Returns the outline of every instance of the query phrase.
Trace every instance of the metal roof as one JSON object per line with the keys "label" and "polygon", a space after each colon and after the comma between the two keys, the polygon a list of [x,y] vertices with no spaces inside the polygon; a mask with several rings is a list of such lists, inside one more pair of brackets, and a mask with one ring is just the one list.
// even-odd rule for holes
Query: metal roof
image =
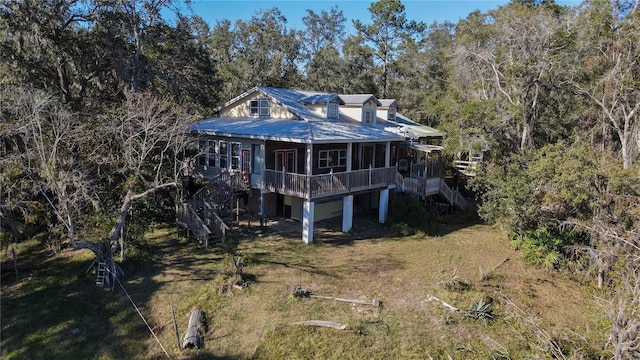
{"label": "metal roof", "polygon": [[[341,115],[339,119],[327,119],[305,105],[312,104],[327,104],[333,101],[337,101],[341,104],[363,104],[370,100],[375,101],[378,107],[384,105],[371,94],[341,95],[332,93],[257,86],[217,108],[216,112],[249,96],[257,91],[288,110],[297,119],[277,119],[257,117],[241,118],[229,118],[225,117],[206,119],[195,124],[191,127],[192,131],[220,136],[307,143],[365,142],[380,141],[399,141],[408,138],[413,139],[423,137],[441,137],[445,134],[440,131],[412,121],[400,114],[396,114],[396,121],[391,121],[378,118],[378,126],[372,126],[356,121],[351,121]],[[386,106],[393,104],[396,100],[390,99],[383,99]]]}
{"label": "metal roof", "polygon": [[375,96],[371,94],[339,94],[340,98],[344,101],[345,104],[350,105],[361,105],[365,103],[370,100],[372,100],[378,105],[376,106],[380,106],[381,104]]}
{"label": "metal roof", "polygon": [[201,121],[191,126],[192,131],[205,134],[230,137],[303,143],[340,143],[386,141],[403,141],[403,137],[380,128],[368,125],[330,121],[309,121],[290,119],[267,119],[245,118],[213,118]]}

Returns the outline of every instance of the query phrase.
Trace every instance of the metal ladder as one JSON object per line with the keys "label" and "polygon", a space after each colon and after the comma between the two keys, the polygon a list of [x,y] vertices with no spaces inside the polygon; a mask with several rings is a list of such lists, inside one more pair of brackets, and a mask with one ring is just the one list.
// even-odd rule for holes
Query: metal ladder
{"label": "metal ladder", "polygon": [[104,287],[105,280],[106,274],[106,263],[104,262],[98,262],[97,273],[96,271],[97,276],[96,281],[96,285],[100,287]]}

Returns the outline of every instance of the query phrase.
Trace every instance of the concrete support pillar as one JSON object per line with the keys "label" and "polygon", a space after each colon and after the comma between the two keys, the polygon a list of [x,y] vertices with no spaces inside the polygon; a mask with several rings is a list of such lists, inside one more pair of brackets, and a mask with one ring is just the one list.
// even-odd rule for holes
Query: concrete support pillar
{"label": "concrete support pillar", "polygon": [[304,243],[309,244],[313,242],[314,213],[314,201],[305,200],[303,204],[303,214],[302,227],[303,225],[302,234],[302,239]]}
{"label": "concrete support pillar", "polygon": [[379,222],[381,223],[385,223],[388,215],[389,192],[389,191],[388,187],[387,189],[380,190],[379,199]]}
{"label": "concrete support pillar", "polygon": [[353,211],[354,195],[349,195],[343,198],[343,211],[342,232],[348,232],[351,230],[353,222]]}

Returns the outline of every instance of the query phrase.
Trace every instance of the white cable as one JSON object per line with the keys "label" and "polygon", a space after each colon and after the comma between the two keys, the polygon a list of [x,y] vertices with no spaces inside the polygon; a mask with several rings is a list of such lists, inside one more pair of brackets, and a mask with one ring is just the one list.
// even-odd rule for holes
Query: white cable
{"label": "white cable", "polygon": [[[118,278],[115,276],[115,280],[116,280],[135,309],[144,322],[155,339],[164,352],[168,359],[171,359],[171,357],[158,338],[136,305]],[[106,270],[110,273],[111,273],[110,268],[109,270],[107,266]]]}

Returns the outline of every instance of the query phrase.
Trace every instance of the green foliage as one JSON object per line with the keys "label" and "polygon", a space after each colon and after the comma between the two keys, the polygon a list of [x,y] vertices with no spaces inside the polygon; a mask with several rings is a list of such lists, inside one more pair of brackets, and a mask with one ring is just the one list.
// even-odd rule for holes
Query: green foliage
{"label": "green foliage", "polygon": [[527,231],[520,234],[514,232],[510,234],[511,241],[510,244],[513,248],[523,251],[525,261],[531,264],[553,270],[565,265],[571,253],[567,247],[574,245],[585,243],[585,234],[576,230],[563,233],[555,229],[541,228]]}
{"label": "green foliage", "polygon": [[490,321],[494,320],[494,315],[492,307],[492,302],[484,301],[486,300],[482,299],[481,300],[474,302],[463,312],[463,316],[466,318],[475,320],[483,322],[486,326]]}
{"label": "green foliage", "polygon": [[389,221],[395,229],[405,236],[413,233],[417,230],[419,230],[427,232],[429,225],[429,215],[423,203],[417,197],[402,193],[397,193],[390,205],[389,214]]}

